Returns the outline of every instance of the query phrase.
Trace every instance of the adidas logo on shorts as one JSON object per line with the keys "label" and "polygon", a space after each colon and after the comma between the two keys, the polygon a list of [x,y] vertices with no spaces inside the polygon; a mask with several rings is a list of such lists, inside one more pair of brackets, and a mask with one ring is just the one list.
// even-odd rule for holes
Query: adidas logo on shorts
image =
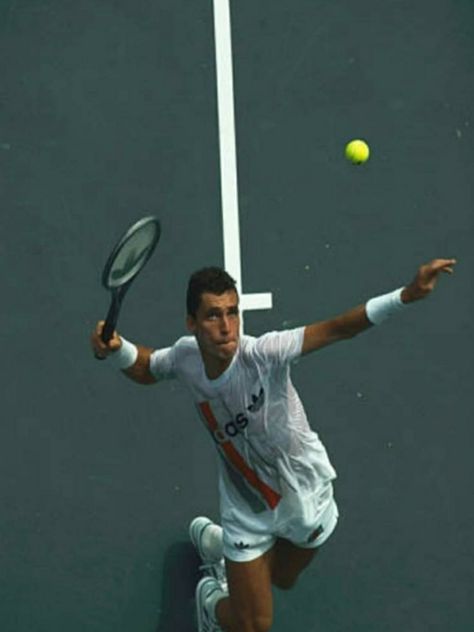
{"label": "adidas logo on shorts", "polygon": [[238,549],[241,550],[249,548],[250,545],[245,543],[241,542],[240,543],[234,542],[234,546]]}

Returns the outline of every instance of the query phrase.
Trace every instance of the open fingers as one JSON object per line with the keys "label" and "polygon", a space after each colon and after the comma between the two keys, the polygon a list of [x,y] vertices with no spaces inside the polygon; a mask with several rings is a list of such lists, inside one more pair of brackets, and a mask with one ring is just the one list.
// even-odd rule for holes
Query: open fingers
{"label": "open fingers", "polygon": [[434,268],[439,269],[449,268],[452,270],[453,266],[457,263],[457,260],[453,258],[454,259],[435,259],[431,264]]}
{"label": "open fingers", "polygon": [[425,266],[422,266],[421,270],[425,269],[425,274],[427,273],[428,277],[432,277],[436,275],[441,272],[446,272],[452,274],[454,270],[454,266],[458,261],[455,259],[435,259]]}
{"label": "open fingers", "polygon": [[440,270],[447,273],[452,274],[454,271],[454,266],[457,262],[456,259],[450,259],[448,260],[440,260]]}

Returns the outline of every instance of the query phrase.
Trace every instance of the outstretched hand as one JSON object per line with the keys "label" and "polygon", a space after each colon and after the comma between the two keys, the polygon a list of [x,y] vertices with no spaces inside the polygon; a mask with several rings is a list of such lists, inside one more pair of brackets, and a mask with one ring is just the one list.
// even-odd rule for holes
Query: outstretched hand
{"label": "outstretched hand", "polygon": [[454,271],[453,266],[457,263],[457,259],[435,259],[428,263],[421,266],[420,267],[415,278],[402,292],[402,301],[406,303],[424,298],[435,288],[439,275],[443,272],[450,274]]}

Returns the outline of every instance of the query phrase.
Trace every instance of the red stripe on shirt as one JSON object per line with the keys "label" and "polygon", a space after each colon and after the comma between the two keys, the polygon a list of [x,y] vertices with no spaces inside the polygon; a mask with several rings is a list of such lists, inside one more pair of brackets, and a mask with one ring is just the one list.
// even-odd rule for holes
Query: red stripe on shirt
{"label": "red stripe on shirt", "polygon": [[[273,510],[278,504],[282,497],[257,476],[254,470],[251,469],[242,456],[236,449],[230,440],[219,442],[220,446],[225,453],[228,459],[244,477],[250,485],[259,491],[266,501],[269,507]],[[199,406],[210,429],[214,433],[218,428],[218,424],[216,419],[208,402],[200,402]]]}

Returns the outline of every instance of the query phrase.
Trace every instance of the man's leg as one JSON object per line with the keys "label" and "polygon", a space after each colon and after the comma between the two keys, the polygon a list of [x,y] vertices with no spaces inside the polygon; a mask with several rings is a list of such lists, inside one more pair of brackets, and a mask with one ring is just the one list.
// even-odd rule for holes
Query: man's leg
{"label": "man's leg", "polygon": [[313,542],[313,548],[306,548],[293,544],[289,539],[278,537],[273,549],[272,583],[276,586],[282,589],[288,589],[292,587],[301,573],[308,565],[316,555],[320,547],[331,535],[337,524],[339,514],[337,506],[334,500],[333,500],[321,517],[318,527],[314,530],[306,542]]}
{"label": "man's leg", "polygon": [[273,602],[271,584],[283,590],[288,590],[293,586],[301,572],[306,568],[317,553],[318,548],[308,549],[298,547],[287,540],[278,537],[275,546],[262,556],[250,562],[234,562],[226,558],[226,567],[229,593],[229,597],[221,600],[217,603],[216,614],[219,624],[225,632],[267,632],[271,628],[273,616]]}
{"label": "man's leg", "polygon": [[216,614],[219,624],[225,632],[267,632],[271,629],[273,614],[273,603],[271,581],[271,575],[273,555],[273,548],[266,553],[251,562],[235,562],[225,558],[229,596],[219,601],[216,607]]}
{"label": "man's leg", "polygon": [[273,548],[272,571],[272,583],[280,589],[287,590],[293,587],[299,575],[309,564],[315,556],[318,550],[317,548],[301,548],[282,538],[278,538],[276,543]]}

